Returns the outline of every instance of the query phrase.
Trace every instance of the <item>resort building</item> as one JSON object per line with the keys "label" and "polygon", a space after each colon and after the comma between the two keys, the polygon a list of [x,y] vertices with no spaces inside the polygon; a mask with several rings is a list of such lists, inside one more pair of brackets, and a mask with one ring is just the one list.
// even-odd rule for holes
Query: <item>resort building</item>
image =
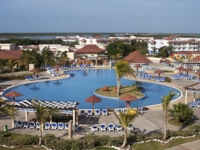
{"label": "resort building", "polygon": [[106,65],[107,63],[107,55],[105,54],[106,50],[104,49],[99,48],[98,46],[93,44],[94,45],[87,45],[80,49],[76,50],[76,56],[78,65],[79,64],[83,64],[100,65]]}
{"label": "resort building", "polygon": [[0,43],[0,50],[15,50],[16,48],[16,44],[12,43]]}
{"label": "resort building", "polygon": [[148,48],[147,48],[149,52],[149,54],[154,54],[154,52],[157,53],[159,52],[158,49],[164,46],[173,46],[173,51],[175,52],[188,51],[192,52],[196,51],[196,52],[200,51],[200,38],[181,38],[174,36],[170,36],[162,39],[155,39],[149,40],[148,44]]}

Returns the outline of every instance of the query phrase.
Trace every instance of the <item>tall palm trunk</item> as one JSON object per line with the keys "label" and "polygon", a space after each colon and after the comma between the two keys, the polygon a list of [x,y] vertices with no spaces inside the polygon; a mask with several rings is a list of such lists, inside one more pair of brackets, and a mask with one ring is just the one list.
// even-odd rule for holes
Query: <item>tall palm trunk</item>
{"label": "tall palm trunk", "polygon": [[165,128],[164,133],[163,140],[166,140],[167,136],[167,111],[165,111]]}
{"label": "tall palm trunk", "polygon": [[12,119],[12,127],[14,130],[15,124],[14,126],[14,121],[15,117],[14,119],[15,113],[14,115],[15,107],[15,97],[13,97],[13,102],[12,113],[12,117],[11,115]]}
{"label": "tall palm trunk", "polygon": [[127,140],[127,129],[124,129],[124,140],[122,146],[121,144],[121,148],[124,148],[126,146]]}
{"label": "tall palm trunk", "polygon": [[119,76],[117,76],[117,94],[119,97],[120,93],[120,86],[121,84]]}
{"label": "tall palm trunk", "polygon": [[40,134],[39,141],[39,145],[41,145],[42,139],[42,135],[43,127],[43,123],[40,123]]}

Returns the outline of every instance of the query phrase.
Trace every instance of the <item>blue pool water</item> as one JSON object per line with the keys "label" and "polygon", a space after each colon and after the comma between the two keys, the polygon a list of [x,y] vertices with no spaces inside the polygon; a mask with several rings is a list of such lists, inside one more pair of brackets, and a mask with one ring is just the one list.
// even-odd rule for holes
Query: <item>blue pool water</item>
{"label": "blue pool water", "polygon": [[[15,98],[17,102],[25,99],[31,99],[35,98],[39,100],[44,100],[67,101],[77,101],[80,103],[79,108],[83,109],[90,108],[92,104],[85,102],[85,99],[89,97],[94,94],[95,89],[104,87],[105,86],[116,86],[116,77],[114,69],[85,69],[81,70],[75,70],[67,71],[66,73],[72,75],[69,78],[60,80],[40,82],[27,84],[14,87],[9,89],[4,92],[4,94],[10,91],[14,90],[23,94],[23,96]],[[161,97],[162,97],[168,94],[170,90],[174,90],[178,95],[176,98],[181,95],[180,91],[174,88],[157,84],[150,83],[146,82],[142,82],[142,86],[145,90],[141,93],[145,94],[145,97],[131,103],[131,107],[137,107],[141,105],[146,106],[153,105],[161,103]],[[117,99],[99,97],[102,99],[102,103],[95,103],[95,108],[120,108],[125,107],[125,102]],[[131,85],[135,83],[135,81],[122,78],[121,80],[123,86],[127,85]]]}

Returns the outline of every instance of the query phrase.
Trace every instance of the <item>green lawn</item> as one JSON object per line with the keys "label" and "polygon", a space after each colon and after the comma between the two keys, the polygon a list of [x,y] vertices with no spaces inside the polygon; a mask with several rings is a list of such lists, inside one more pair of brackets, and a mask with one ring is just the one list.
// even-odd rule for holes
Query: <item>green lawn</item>
{"label": "green lawn", "polygon": [[[31,147],[15,147],[14,150],[47,150],[45,148],[41,148]],[[12,148],[8,148],[0,147],[0,150],[12,150]]]}
{"label": "green lawn", "polygon": [[197,136],[193,138],[189,138],[181,139],[183,138],[178,139],[174,139],[168,143],[166,144],[165,144],[158,142],[152,142],[140,144],[134,144],[131,146],[131,150],[147,150],[148,147],[148,150],[161,150],[172,147],[185,143],[193,141],[198,140],[200,139],[200,134],[198,135]]}
{"label": "green lawn", "polygon": [[[140,98],[144,96],[140,91],[144,88],[139,87],[135,85],[131,86],[125,86],[120,89],[120,96],[123,96],[129,94],[138,98]],[[118,97],[116,93],[115,94],[115,90],[116,86],[109,86],[108,89],[108,91],[103,91],[102,88],[98,89],[95,91],[97,94],[109,97]]]}

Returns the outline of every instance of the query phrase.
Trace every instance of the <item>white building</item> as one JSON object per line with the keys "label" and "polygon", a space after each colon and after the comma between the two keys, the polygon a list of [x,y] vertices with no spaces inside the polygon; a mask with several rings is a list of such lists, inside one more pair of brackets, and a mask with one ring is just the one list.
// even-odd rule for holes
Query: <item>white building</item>
{"label": "white building", "polygon": [[0,50],[16,50],[16,44],[12,43],[0,43]]}
{"label": "white building", "polygon": [[155,49],[156,54],[158,51],[158,49],[164,46],[173,46],[173,51],[177,52],[184,51],[200,51],[200,38],[181,38],[174,36],[170,36],[162,39],[155,39],[149,40],[148,44],[148,48],[147,48],[149,52],[149,54],[153,54]]}

